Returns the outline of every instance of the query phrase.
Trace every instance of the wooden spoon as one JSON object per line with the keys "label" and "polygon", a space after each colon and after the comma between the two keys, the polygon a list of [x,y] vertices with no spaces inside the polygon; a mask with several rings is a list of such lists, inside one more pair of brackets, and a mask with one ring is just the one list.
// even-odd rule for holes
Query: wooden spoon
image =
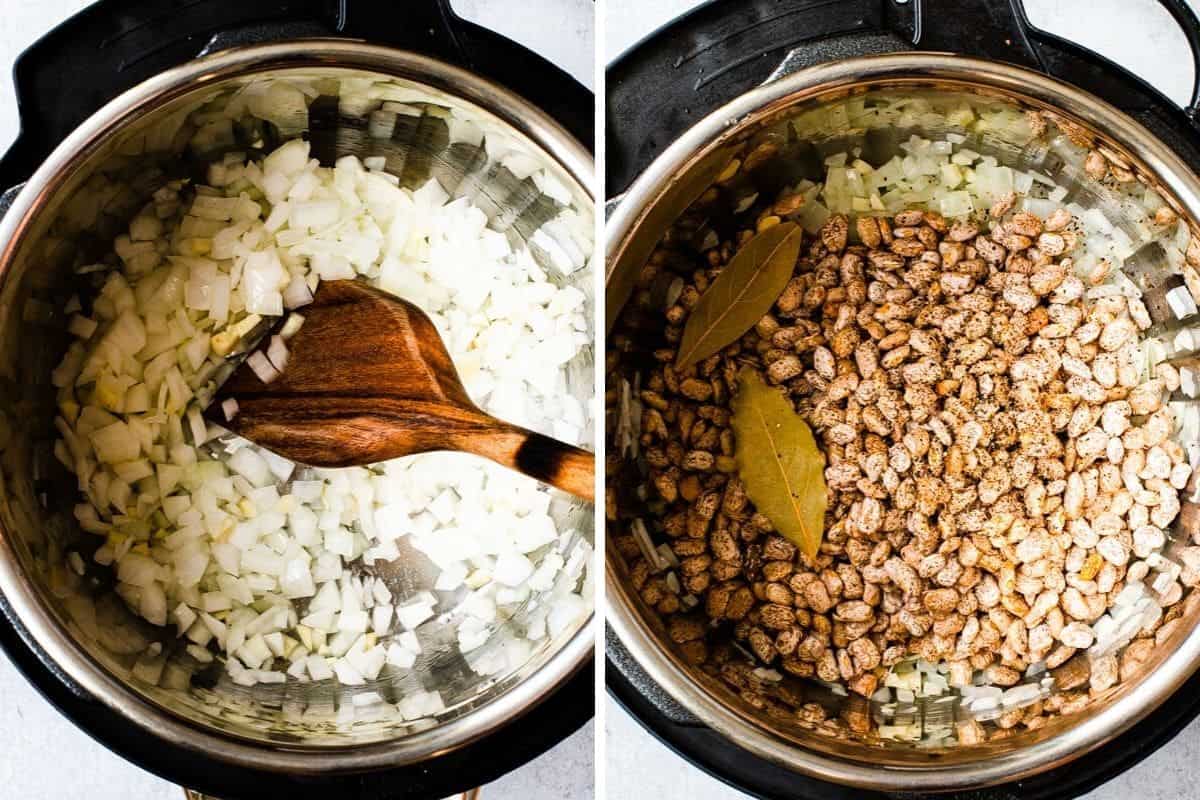
{"label": "wooden spoon", "polygon": [[[299,310],[305,323],[287,343],[289,354],[284,372],[269,384],[263,383],[245,361],[233,372],[204,413],[207,418],[268,449],[302,464],[320,467],[364,465],[412,454],[438,450],[464,451],[482,456],[589,501],[594,501],[594,454],[490,416],[472,404],[439,335],[429,318],[417,306],[355,280],[322,281],[311,304]],[[231,396],[238,404],[233,420],[226,419],[221,404]]]}

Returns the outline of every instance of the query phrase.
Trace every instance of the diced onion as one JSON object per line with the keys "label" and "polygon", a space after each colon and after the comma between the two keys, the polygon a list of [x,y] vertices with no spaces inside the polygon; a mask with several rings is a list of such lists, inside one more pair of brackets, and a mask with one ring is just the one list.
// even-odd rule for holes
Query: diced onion
{"label": "diced onion", "polygon": [[273,365],[267,356],[260,351],[255,351],[248,357],[247,362],[253,372],[263,383],[268,384],[278,378],[280,374],[279,370]]}
{"label": "diced onion", "polygon": [[275,335],[271,337],[267,353],[267,358],[270,364],[281,373],[286,369],[289,353],[287,346],[282,336]]}
{"label": "diced onion", "polygon": [[[60,394],[54,455],[79,478],[82,500],[73,511],[81,529],[102,538],[93,560],[114,570],[117,593],[130,609],[154,625],[173,625],[183,649],[139,641],[133,671],[142,680],[185,688],[192,670],[219,657],[234,684],[337,680],[348,687],[418,667],[422,647],[416,632],[434,624],[454,626],[461,651],[481,654],[498,626],[524,627],[524,644],[501,650],[505,658],[467,662],[483,674],[519,667],[532,651],[530,643],[578,622],[587,612],[581,563],[591,548],[565,549],[578,535],[559,530],[548,491],[530,479],[461,455],[434,453],[359,469],[312,470],[265,450],[204,419],[201,402],[215,393],[222,364],[276,317],[310,303],[321,279],[369,279],[425,308],[440,328],[472,398],[495,413],[512,408],[526,425],[577,437],[590,426],[583,403],[562,396],[567,365],[590,343],[582,290],[552,284],[543,270],[550,265],[566,274],[584,265],[587,253],[570,218],[563,214],[531,233],[536,253],[520,251],[466,198],[452,199],[435,179],[413,192],[386,173],[387,159],[342,158],[333,169],[320,166],[303,140],[292,140],[255,164],[233,150],[209,164],[210,187],[171,182],[161,186],[113,245],[117,257],[79,268],[102,286],[93,298],[70,298],[65,311],[74,340],[50,378]],[[445,569],[430,582],[445,593],[408,593],[357,573],[401,556],[400,537]],[[303,130],[309,93],[277,81],[264,91],[249,90],[233,104],[254,109],[283,132]],[[291,312],[276,335],[245,361],[264,384],[278,379],[291,356],[287,342],[305,324],[303,315]],[[236,144],[231,121],[212,109],[200,111],[191,145],[206,156]],[[532,159],[513,151],[505,161],[565,206],[572,197]],[[408,692],[396,712],[414,720],[445,708],[437,692]],[[379,114],[422,116],[425,110],[388,101]],[[343,708],[377,706],[382,695],[363,692]],[[75,576],[88,572],[78,551],[63,556]],[[452,129],[479,145],[491,139],[456,123]],[[52,309],[36,300],[26,315],[49,321]],[[226,422],[240,412],[235,397],[220,402]]]}

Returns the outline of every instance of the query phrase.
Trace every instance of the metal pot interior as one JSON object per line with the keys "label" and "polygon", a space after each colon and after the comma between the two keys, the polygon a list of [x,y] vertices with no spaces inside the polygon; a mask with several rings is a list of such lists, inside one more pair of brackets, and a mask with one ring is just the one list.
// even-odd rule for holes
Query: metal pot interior
{"label": "metal pot interior", "polygon": [[[990,739],[976,744],[925,744],[879,738],[878,723],[889,722],[873,704],[871,732],[852,735],[839,717],[868,706],[815,681],[787,676],[767,691],[768,703],[752,704],[719,677],[718,667],[691,665],[672,641],[659,614],[644,603],[629,579],[631,564],[612,543],[636,517],[651,518],[655,494],[638,459],[639,410],[623,411],[622,395],[636,399],[638,375],[656,347],[668,346],[648,326],[611,349],[621,316],[648,307],[662,317],[665,293],[674,276],[700,267],[703,251],[749,227],[763,207],[800,180],[823,181],[826,156],[853,150],[875,168],[896,155],[911,135],[942,141],[947,133],[966,136],[965,146],[1019,170],[1036,170],[1069,190],[1065,200],[1097,211],[1131,238],[1133,252],[1124,263],[1125,272],[1142,289],[1155,326],[1147,333],[1164,339],[1172,356],[1186,356],[1171,346],[1175,333],[1198,323],[1174,318],[1164,299],[1166,277],[1180,273],[1198,198],[1176,189],[1196,185],[1185,169],[1169,175],[1144,129],[1144,139],[1122,138],[1078,112],[1078,102],[1050,103],[1045,80],[1027,93],[1011,68],[999,79],[973,76],[972,67],[948,56],[926,69],[933,54],[913,54],[875,63],[848,62],[823,72],[807,70],[732,103],[686,134],[635,183],[611,218],[607,285],[609,352],[606,430],[609,458],[608,617],[632,655],[675,700],[737,745],[803,773],[843,783],[889,789],[941,789],[998,782],[1045,769],[1114,736],[1164,699],[1195,667],[1196,596],[1188,593],[1169,615],[1182,617],[1173,632],[1131,676],[1092,698],[1086,707],[1034,730],[984,723]],[[1071,140],[1092,140],[1132,167],[1138,180],[1120,187],[1099,184],[1082,170],[1088,149]],[[1169,558],[1200,532],[1194,477],[1163,555]],[[975,120],[1021,121],[1029,108],[1046,111],[1063,121],[1040,137],[1002,125],[960,124],[965,108]],[[1178,226],[1153,226],[1141,201],[1147,192],[1156,192],[1182,216]],[[829,722],[808,721],[797,710],[805,702],[824,706]],[[935,711],[911,705],[898,711],[909,720],[932,721]],[[729,628],[712,628],[709,651],[733,639]],[[1177,435],[1195,460],[1196,424]],[[1176,393],[1177,411],[1195,420],[1196,403]],[[755,166],[731,178],[726,170],[733,159]],[[661,266],[654,281],[645,283],[643,270],[651,259]],[[955,708],[938,713],[940,721],[963,718]],[[1030,196],[1045,197],[1047,187],[1035,184]],[[821,225],[818,220],[804,226],[812,233]],[[655,546],[669,540],[651,533]]]}
{"label": "metal pot interior", "polygon": [[[546,613],[545,602],[554,592],[535,593],[516,617],[499,625],[487,644],[468,658],[459,653],[452,628],[433,619],[418,630],[425,652],[411,672],[384,673],[366,686],[340,687],[334,680],[241,687],[233,684],[219,664],[205,668],[185,653],[172,627],[157,629],[130,613],[114,592],[111,573],[87,559],[102,540],[78,530],[72,514],[78,488],[52,456],[54,392],[47,379],[67,342],[62,305],[81,285],[72,268],[102,256],[153,191],[168,179],[189,176],[202,180],[208,161],[230,151],[266,151],[301,134],[313,141],[313,155],[329,166],[342,155],[384,156],[404,187],[416,188],[432,177],[454,198],[467,197],[487,213],[490,227],[506,234],[516,249],[527,248],[557,285],[573,285],[595,300],[590,267],[593,203],[567,155],[505,120],[506,96],[500,91],[482,102],[459,95],[444,76],[424,83],[418,66],[390,72],[343,66],[349,45],[318,44],[278,50],[267,67],[252,55],[235,54],[222,63],[191,65],[188,76],[169,76],[90,127],[87,136],[77,133],[32,181],[17,204],[16,236],[6,242],[0,298],[0,474],[0,521],[10,554],[8,598],[40,646],[73,678],[102,700],[159,732],[189,740],[187,729],[167,727],[174,717],[220,739],[312,751],[404,742],[404,752],[383,755],[387,763],[404,763],[479,736],[540,698],[579,665],[584,649],[577,641],[591,626],[583,619],[556,637],[534,642],[520,665],[489,675],[481,663],[521,637],[531,614]],[[413,550],[383,572],[396,599],[434,588],[435,567]],[[557,494],[550,509],[561,529],[577,531],[564,556],[589,553],[593,535],[592,507]],[[221,109],[236,95],[287,86],[294,103],[263,118],[247,112],[229,125]],[[430,717],[406,721],[395,708],[405,692],[440,690],[447,710]],[[147,683],[130,672],[148,643],[160,640],[168,656],[158,684]],[[571,362],[567,388],[585,407],[594,396],[591,351]],[[574,589],[587,583],[587,558],[559,577]],[[79,549],[89,567],[81,579],[62,561],[68,549]],[[296,761],[291,768],[315,770],[338,766],[328,757]],[[353,698],[374,692],[384,701],[357,707]],[[365,61],[388,62],[392,51],[375,50]],[[247,758],[236,748],[219,756]],[[457,601],[441,592],[445,609]]]}

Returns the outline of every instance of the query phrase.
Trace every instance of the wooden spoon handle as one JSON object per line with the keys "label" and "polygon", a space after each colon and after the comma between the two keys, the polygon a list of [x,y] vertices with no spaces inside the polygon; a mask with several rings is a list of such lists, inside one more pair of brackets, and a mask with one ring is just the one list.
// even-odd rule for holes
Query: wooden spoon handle
{"label": "wooden spoon handle", "polygon": [[456,450],[479,455],[594,503],[595,455],[582,449],[492,417],[476,408],[385,397],[357,397],[337,394],[289,395],[263,391],[256,393],[243,392],[238,399],[241,407],[231,424],[237,432],[264,447],[305,465],[333,468],[380,462],[403,456],[438,450]]}
{"label": "wooden spoon handle", "polygon": [[528,436],[515,454],[515,469],[592,503],[595,499],[595,454],[535,432],[527,432]]}
{"label": "wooden spoon handle", "polygon": [[595,454],[527,429],[498,422],[502,429],[493,434],[459,440],[459,448],[480,455],[590,502],[595,501]]}

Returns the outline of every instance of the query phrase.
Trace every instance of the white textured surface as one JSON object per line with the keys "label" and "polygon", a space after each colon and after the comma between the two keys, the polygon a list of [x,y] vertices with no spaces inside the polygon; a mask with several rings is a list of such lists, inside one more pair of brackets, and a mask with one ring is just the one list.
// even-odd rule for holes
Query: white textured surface
{"label": "white textured surface", "polygon": [[[1089,47],[1138,74],[1180,104],[1189,97],[1192,84],[1192,69],[1184,38],[1165,11],[1153,0],[1024,0],[1033,24]],[[745,795],[705,774],[665,748],[612,700],[606,700],[607,795],[614,800],[629,798],[686,798],[690,800],[732,800]],[[1196,786],[1200,776],[1200,720],[1196,721],[1160,750],[1129,771],[1086,796],[1086,800],[1182,800],[1200,796]],[[692,0],[607,0],[605,55],[609,61],[676,16],[702,3]],[[1200,0],[1187,0],[1199,12]]]}
{"label": "white textured surface", "polygon": [[[127,763],[77,729],[49,705],[0,654],[0,800],[181,800],[181,789]],[[522,0],[522,13],[514,14],[509,0],[453,0],[452,5],[463,17],[515,39],[567,70],[590,89],[593,82],[593,3],[589,0]],[[485,788],[481,796],[495,800],[579,800],[592,797],[593,728],[590,724],[540,758]],[[54,25],[88,4],[88,0],[0,0],[0,153],[9,146],[17,133],[17,115],[9,75],[14,57]],[[265,785],[263,797],[273,796]]]}

